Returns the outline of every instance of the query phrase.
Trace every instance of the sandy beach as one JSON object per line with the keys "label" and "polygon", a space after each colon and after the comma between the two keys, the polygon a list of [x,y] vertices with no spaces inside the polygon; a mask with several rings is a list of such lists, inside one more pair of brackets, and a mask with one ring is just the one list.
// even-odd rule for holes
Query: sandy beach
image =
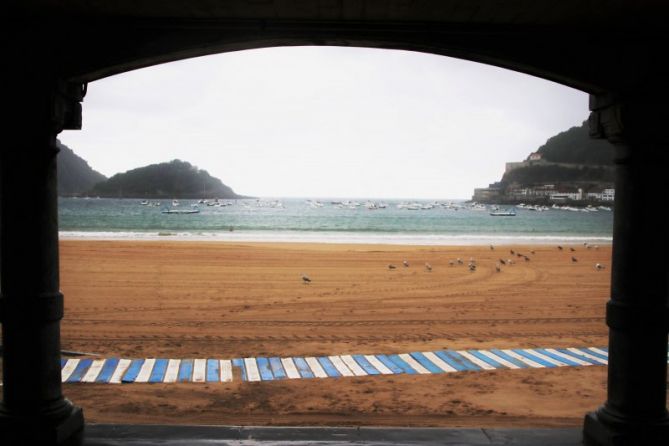
{"label": "sandy beach", "polygon": [[[61,286],[65,295],[66,315],[62,325],[62,349],[97,353],[104,357],[225,358],[260,356],[320,355],[356,353],[397,353],[443,349],[607,346],[604,310],[609,291],[611,247],[557,246],[429,247],[316,244],[280,244],[69,240],[61,242]],[[120,385],[64,384],[65,395],[85,408],[86,419],[93,422],[232,424],[459,426],[575,426],[581,424],[583,414],[605,401],[606,367],[596,366],[538,370],[503,370],[423,376],[398,376],[249,383]],[[514,261],[496,273],[495,264],[501,259]],[[470,259],[477,261],[475,273],[466,268]],[[307,274],[313,282],[304,285],[300,275]],[[606,265],[605,270],[596,270],[595,263]]]}

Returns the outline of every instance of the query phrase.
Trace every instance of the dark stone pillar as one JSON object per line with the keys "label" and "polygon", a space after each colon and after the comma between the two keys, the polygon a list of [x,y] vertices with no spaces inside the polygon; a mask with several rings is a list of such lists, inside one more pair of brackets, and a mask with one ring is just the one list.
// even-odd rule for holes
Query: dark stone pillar
{"label": "dark stone pillar", "polygon": [[1,282],[0,315],[2,323],[4,398],[0,406],[0,445],[20,444],[59,445],[81,444],[83,425],[83,412],[62,396],[60,368],[60,321],[63,315],[63,297],[59,289],[59,264],[57,207],[56,136],[62,129],[80,126],[80,101],[83,97],[82,86],[42,80],[18,83],[9,96],[11,105],[8,131],[4,132],[0,160],[1,221],[0,252]]}
{"label": "dark stone pillar", "polygon": [[637,94],[624,99],[608,96],[592,97],[590,123],[593,136],[607,137],[616,147],[616,172],[611,297],[607,305],[607,324],[609,328],[609,358],[607,400],[601,408],[585,416],[584,439],[587,445],[650,445],[669,444],[669,417],[666,406],[667,376],[667,336],[669,324],[668,300],[669,266],[669,225],[668,210],[669,143],[667,103],[654,95]]}

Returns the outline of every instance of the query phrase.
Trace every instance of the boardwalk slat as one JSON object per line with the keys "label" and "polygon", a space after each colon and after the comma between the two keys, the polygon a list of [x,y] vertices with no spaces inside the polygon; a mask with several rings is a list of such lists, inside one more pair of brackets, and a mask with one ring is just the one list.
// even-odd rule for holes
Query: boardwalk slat
{"label": "boardwalk slat", "polygon": [[440,358],[433,352],[422,352],[424,356],[428,359],[438,367],[445,372],[455,372],[458,370]]}
{"label": "boardwalk slat", "polygon": [[329,377],[341,377],[342,375],[337,369],[329,358],[325,357],[319,357],[318,360],[321,365]]}
{"label": "boardwalk slat", "polygon": [[129,367],[132,361],[128,359],[120,359],[108,383],[116,384],[120,384],[125,373]]}
{"label": "boardwalk slat", "polygon": [[406,372],[391,360],[387,355],[375,355],[376,358],[387,367],[395,374],[402,374]]}
{"label": "boardwalk slat", "polygon": [[342,360],[355,376],[368,376],[367,372],[355,361],[351,355],[340,355]]}
{"label": "boardwalk slat", "polygon": [[382,373],[374,367],[363,355],[350,355],[354,360],[368,375],[378,375]]}
{"label": "boardwalk slat", "polygon": [[231,360],[221,360],[219,365],[220,369],[220,378],[221,382],[229,382],[233,381],[232,363]]}
{"label": "boardwalk slat", "polygon": [[327,374],[318,361],[315,357],[304,357],[305,361],[306,361],[313,373],[317,378],[327,378],[328,376]]}
{"label": "boardwalk slat", "polygon": [[557,360],[553,358],[549,355],[543,353],[537,349],[524,349],[523,351],[527,354],[533,355],[535,357],[542,360],[542,361],[555,367],[563,367],[567,365],[567,364],[561,361]]}
{"label": "boardwalk slat", "polygon": [[491,366],[494,369],[505,369],[509,367],[492,358],[488,356],[481,353],[481,351],[475,350],[469,350],[468,353],[479,360],[484,362]]}
{"label": "boardwalk slat", "polygon": [[404,373],[411,374],[418,374],[418,372],[414,369],[402,359],[399,355],[395,354],[391,354],[393,355],[387,355],[387,358],[394,364],[401,369]]}
{"label": "boardwalk slat", "polygon": [[168,359],[156,359],[154,366],[148,381],[150,383],[159,383],[163,382],[167,367],[168,363]]}
{"label": "boardwalk slat", "polygon": [[409,355],[414,359],[427,370],[431,373],[444,373],[444,371],[427,358],[423,353],[419,352],[413,352]]}
{"label": "boardwalk slat", "polygon": [[548,353],[554,355],[554,357],[558,358],[564,362],[567,362],[577,366],[590,366],[592,362],[581,360],[583,359],[573,357],[573,356],[563,353],[555,349],[549,348],[543,349]]}
{"label": "boardwalk slat", "polygon": [[394,372],[380,361],[376,356],[372,355],[364,355],[364,358],[377,370],[382,374],[394,374]]}
{"label": "boardwalk slat", "polygon": [[536,348],[527,350],[529,351],[545,360],[554,364],[559,367],[570,366],[574,366],[579,365],[574,362],[565,360],[561,358],[557,357],[544,349]]}
{"label": "boardwalk slat", "polygon": [[399,354],[398,356],[406,363],[418,373],[421,374],[429,374],[430,372],[413,358],[412,359],[411,355],[404,353],[406,354]]}
{"label": "boardwalk slat", "polygon": [[608,349],[599,348],[595,347],[591,347],[586,350],[588,350],[593,353],[599,355],[603,358],[608,360]]}
{"label": "boardwalk slat", "polygon": [[257,357],[256,361],[261,378],[261,380],[266,381],[270,381],[274,379],[268,359],[263,357]]}
{"label": "boardwalk slat", "polygon": [[150,378],[152,369],[155,364],[155,358],[150,358],[145,360],[135,380],[136,383],[144,383],[148,382],[149,378]]}
{"label": "boardwalk slat", "polygon": [[95,359],[92,363],[85,375],[82,377],[81,382],[91,383],[95,381],[100,373],[104,365],[105,361],[104,359]]}
{"label": "boardwalk slat", "polygon": [[521,367],[508,359],[496,354],[491,351],[479,350],[478,352],[482,355],[499,364],[510,369],[517,369],[521,368]]}
{"label": "boardwalk slat", "polygon": [[301,357],[294,357],[293,360],[302,378],[314,378],[315,376],[306,361]]}
{"label": "boardwalk slat", "polygon": [[519,355],[514,354],[510,354],[506,351],[495,349],[491,349],[490,352],[497,356],[515,364],[520,368],[524,368],[533,367],[526,362],[518,358]]}
{"label": "boardwalk slat", "polygon": [[275,379],[286,379],[287,375],[280,358],[276,357],[271,357],[273,358],[269,358],[270,365],[273,375]]}
{"label": "boardwalk slat", "polygon": [[168,383],[173,383],[177,381],[178,377],[181,360],[177,359],[169,359],[163,382]]}
{"label": "boardwalk slat", "polygon": [[495,370],[496,368],[467,351],[458,351],[459,354],[482,369],[485,370]]}
{"label": "boardwalk slat", "polygon": [[536,356],[522,349],[512,349],[511,351],[527,362],[534,366],[538,365],[545,368],[546,367],[552,368],[556,365],[551,364]]}
{"label": "boardwalk slat", "polygon": [[240,369],[241,373],[242,381],[248,381],[243,359],[239,358],[237,358],[232,360],[232,363],[233,369],[236,368]]}
{"label": "boardwalk slat", "polygon": [[341,375],[346,377],[355,376],[353,372],[348,368],[340,356],[329,356],[328,358],[332,363]]}
{"label": "boardwalk slat", "polygon": [[131,361],[131,362],[123,376],[121,382],[124,383],[133,383],[138,375],[144,362],[144,359],[136,359]]}
{"label": "boardwalk slat", "polygon": [[96,383],[108,383],[117,367],[119,362],[119,358],[110,358],[105,360],[104,364],[100,372],[95,380]]}
{"label": "boardwalk slat", "polygon": [[69,383],[80,382],[80,381],[86,373],[93,362],[92,359],[81,359],[77,365],[75,369],[65,382]]}
{"label": "boardwalk slat", "polygon": [[219,361],[214,359],[207,359],[206,374],[206,382],[220,382]]}
{"label": "boardwalk slat", "polygon": [[193,363],[193,367],[192,382],[199,383],[206,383],[206,359],[195,359]]}
{"label": "boardwalk slat", "polygon": [[567,348],[564,353],[569,353],[575,355],[579,357],[586,358],[591,361],[599,365],[608,365],[608,361],[606,360],[591,354],[581,349],[581,350],[574,348]]}
{"label": "boardwalk slat", "polygon": [[62,382],[66,382],[72,374],[76,368],[80,361],[80,359],[69,359],[63,367],[61,371],[61,380]]}
{"label": "boardwalk slat", "polygon": [[445,360],[445,358],[449,358],[451,362],[448,362],[452,365],[458,364],[457,365],[458,370],[463,371],[479,371],[482,369],[461,355],[454,351],[445,350],[447,351],[436,352],[438,356]]}
{"label": "boardwalk slat", "polygon": [[281,358],[281,362],[286,372],[287,377],[290,379],[297,379],[301,377],[292,359],[293,358]]}
{"label": "boardwalk slat", "polygon": [[192,378],[193,370],[193,363],[194,363],[193,359],[183,359],[180,364],[178,376],[177,381],[180,382],[191,382]]}
{"label": "boardwalk slat", "polygon": [[256,382],[261,380],[260,373],[256,363],[255,358],[244,358],[244,363],[247,374],[248,381]]}

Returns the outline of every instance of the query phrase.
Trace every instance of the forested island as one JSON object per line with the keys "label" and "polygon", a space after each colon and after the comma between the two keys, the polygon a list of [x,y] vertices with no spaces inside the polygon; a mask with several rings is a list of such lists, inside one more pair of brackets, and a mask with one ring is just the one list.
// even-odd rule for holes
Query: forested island
{"label": "forested island", "polygon": [[74,153],[72,149],[57,140],[56,144],[59,150],[57,158],[58,178],[58,196],[76,196],[84,194],[92,189],[94,185],[107,179],[104,175],[91,168],[85,160]]}
{"label": "forested island", "polygon": [[91,190],[91,194],[102,197],[123,198],[202,198],[211,197],[228,199],[247,198],[235,193],[230,187],[222,183],[220,179],[213,177],[206,171],[198,168],[185,161],[176,159],[169,162],[150,165],[114,175],[105,181],[96,184]]}

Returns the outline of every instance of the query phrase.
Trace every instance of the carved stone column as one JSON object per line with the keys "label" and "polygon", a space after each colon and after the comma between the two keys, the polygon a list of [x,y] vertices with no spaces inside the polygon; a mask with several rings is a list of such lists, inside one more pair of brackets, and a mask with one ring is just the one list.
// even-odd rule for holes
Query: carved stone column
{"label": "carved stone column", "polygon": [[669,444],[669,416],[666,409],[667,373],[667,336],[669,325],[668,291],[669,277],[669,219],[666,211],[669,207],[669,115],[666,101],[654,94],[634,94],[624,98],[609,96],[591,97],[590,129],[593,137],[607,137],[616,146],[616,172],[611,297],[607,305],[607,324],[609,328],[609,358],[607,400],[601,408],[585,417],[584,438],[587,445],[650,445]]}
{"label": "carved stone column", "polygon": [[59,288],[59,267],[57,201],[56,136],[64,128],[81,128],[81,102],[84,92],[83,86],[42,79],[18,80],[8,98],[10,116],[0,155],[1,224],[0,251],[1,280],[0,317],[2,322],[3,364],[3,400],[0,406],[0,444],[7,445],[21,444],[60,445],[81,443],[84,422],[82,411],[62,396],[60,368],[60,321],[63,316],[63,297]]}

